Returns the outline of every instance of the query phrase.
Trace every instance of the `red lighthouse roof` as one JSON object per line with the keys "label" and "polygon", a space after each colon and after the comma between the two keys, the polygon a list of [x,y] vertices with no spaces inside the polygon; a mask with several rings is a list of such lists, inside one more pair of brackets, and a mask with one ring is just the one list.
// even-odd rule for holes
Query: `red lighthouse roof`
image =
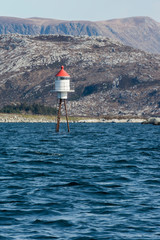
{"label": "red lighthouse roof", "polygon": [[56,74],[56,77],[70,77],[70,75],[64,70],[64,66],[61,66],[61,70]]}

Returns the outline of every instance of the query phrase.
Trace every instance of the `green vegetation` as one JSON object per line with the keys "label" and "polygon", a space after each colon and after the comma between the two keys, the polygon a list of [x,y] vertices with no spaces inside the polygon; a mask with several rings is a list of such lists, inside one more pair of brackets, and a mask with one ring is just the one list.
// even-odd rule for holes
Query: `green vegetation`
{"label": "green vegetation", "polygon": [[25,103],[21,103],[23,104],[14,105],[10,105],[4,106],[1,110],[0,108],[0,113],[25,113],[30,114],[47,115],[55,115],[56,113],[56,108],[46,106],[38,104],[35,104],[29,105]]}

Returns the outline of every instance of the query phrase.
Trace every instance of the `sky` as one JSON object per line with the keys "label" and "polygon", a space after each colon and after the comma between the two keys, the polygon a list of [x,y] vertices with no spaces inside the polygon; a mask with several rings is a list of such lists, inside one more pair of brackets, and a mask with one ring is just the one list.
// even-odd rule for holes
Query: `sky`
{"label": "sky", "polygon": [[35,17],[46,18],[58,19],[65,20],[82,20],[97,21],[113,19],[118,18],[123,18],[137,16],[146,16],[150,17],[159,22],[160,22],[160,0],[0,0],[0,16],[5,16],[25,18]]}

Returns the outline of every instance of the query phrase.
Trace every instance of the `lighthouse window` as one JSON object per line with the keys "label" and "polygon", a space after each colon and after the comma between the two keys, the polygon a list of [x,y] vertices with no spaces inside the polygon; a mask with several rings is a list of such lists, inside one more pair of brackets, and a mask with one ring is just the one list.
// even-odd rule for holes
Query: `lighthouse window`
{"label": "lighthouse window", "polygon": [[65,77],[60,77],[61,81],[62,80],[68,79]]}

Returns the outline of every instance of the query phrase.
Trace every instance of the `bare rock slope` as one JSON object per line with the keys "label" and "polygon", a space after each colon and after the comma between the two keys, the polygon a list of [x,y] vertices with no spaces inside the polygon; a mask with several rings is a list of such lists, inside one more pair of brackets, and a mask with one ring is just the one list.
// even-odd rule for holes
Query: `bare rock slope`
{"label": "bare rock slope", "polygon": [[68,110],[70,115],[93,116],[123,116],[127,115],[142,116],[160,116],[160,55],[148,54],[147,53],[122,44],[104,37],[95,37],[82,36],[48,35],[26,36],[21,35],[0,35],[0,107],[9,104],[15,104],[24,102],[29,103],[40,103],[45,105],[56,106],[56,94],[51,91],[54,87],[54,78],[62,64],[72,77],[72,82],[75,88],[75,93],[69,95]]}

